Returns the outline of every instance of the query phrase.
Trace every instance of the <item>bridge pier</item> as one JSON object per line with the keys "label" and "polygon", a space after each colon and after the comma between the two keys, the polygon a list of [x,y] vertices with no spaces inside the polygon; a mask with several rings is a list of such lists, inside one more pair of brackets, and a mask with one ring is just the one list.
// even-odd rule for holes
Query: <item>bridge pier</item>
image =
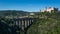
{"label": "bridge pier", "polygon": [[22,26],[22,20],[19,20],[19,28],[23,27]]}
{"label": "bridge pier", "polygon": [[25,28],[27,28],[27,20],[25,20]]}
{"label": "bridge pier", "polygon": [[24,26],[25,24],[24,20],[22,20],[22,30],[24,30]]}

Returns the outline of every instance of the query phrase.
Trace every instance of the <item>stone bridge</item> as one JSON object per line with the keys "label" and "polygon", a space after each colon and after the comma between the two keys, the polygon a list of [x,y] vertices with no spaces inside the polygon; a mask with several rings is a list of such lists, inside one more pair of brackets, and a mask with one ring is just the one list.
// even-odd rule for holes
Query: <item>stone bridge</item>
{"label": "stone bridge", "polygon": [[22,29],[23,31],[24,29],[25,28],[26,28],[30,26],[33,22],[34,18],[22,18],[14,19],[16,18],[13,19],[14,25],[15,25]]}
{"label": "stone bridge", "polygon": [[33,24],[34,20],[34,18],[16,18],[18,19],[14,18],[11,20],[13,20],[13,24],[18,27],[14,27],[16,28],[15,31],[21,30],[25,32],[23,33],[26,34],[26,32],[31,25]]}

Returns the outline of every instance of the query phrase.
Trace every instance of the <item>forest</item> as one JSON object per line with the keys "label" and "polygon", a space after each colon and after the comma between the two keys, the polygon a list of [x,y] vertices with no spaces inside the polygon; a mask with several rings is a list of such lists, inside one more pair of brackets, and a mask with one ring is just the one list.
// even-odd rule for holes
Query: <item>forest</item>
{"label": "forest", "polygon": [[[33,12],[35,15],[34,15],[34,18],[37,15],[38,17],[34,20],[34,23],[30,26],[27,31],[26,34],[60,34],[60,12],[59,11],[54,13],[49,13],[49,12]],[[16,15],[16,14],[20,16],[22,15],[24,16],[25,15],[29,14],[30,12],[25,12],[24,11],[19,13],[19,11],[18,12],[16,11],[16,12],[12,12],[13,11],[9,12],[9,11],[6,12],[6,11],[4,12],[4,11],[2,12],[1,10],[0,15],[2,14],[2,17],[0,16],[0,34],[19,34],[17,32],[15,32],[14,27],[9,26],[9,24],[13,23],[13,21],[9,18],[8,20],[7,18],[4,18],[5,16],[8,16],[13,14]],[[24,34],[24,32],[20,30],[20,34]],[[43,18],[40,18],[40,17],[43,17]],[[9,13],[7,14],[7,12]],[[12,31],[13,33],[11,33]],[[19,13],[19,14],[16,13]],[[3,15],[3,14],[5,14]],[[6,15],[4,16],[4,15]],[[11,29],[11,28],[13,28]],[[2,14],[3,13],[3,14]],[[20,14],[20,15],[19,14]],[[17,27],[17,26],[16,26]]]}

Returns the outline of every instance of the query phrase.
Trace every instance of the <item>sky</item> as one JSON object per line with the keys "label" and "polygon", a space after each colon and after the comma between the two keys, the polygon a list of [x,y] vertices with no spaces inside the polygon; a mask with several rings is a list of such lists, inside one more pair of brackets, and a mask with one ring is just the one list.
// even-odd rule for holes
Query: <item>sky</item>
{"label": "sky", "polygon": [[40,10],[45,8],[46,7],[53,7],[60,8],[60,0],[0,0],[0,10],[21,10],[31,12],[36,12]]}

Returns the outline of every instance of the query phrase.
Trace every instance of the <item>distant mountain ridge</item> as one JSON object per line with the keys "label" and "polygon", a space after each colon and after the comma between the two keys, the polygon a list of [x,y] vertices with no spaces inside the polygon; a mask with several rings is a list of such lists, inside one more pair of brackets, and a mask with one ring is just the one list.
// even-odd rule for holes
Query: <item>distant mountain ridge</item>
{"label": "distant mountain ridge", "polygon": [[1,10],[0,12],[0,16],[7,16],[11,15],[16,16],[17,15],[21,16],[28,15],[31,13],[29,12],[23,11],[19,10],[21,11],[15,10]]}

